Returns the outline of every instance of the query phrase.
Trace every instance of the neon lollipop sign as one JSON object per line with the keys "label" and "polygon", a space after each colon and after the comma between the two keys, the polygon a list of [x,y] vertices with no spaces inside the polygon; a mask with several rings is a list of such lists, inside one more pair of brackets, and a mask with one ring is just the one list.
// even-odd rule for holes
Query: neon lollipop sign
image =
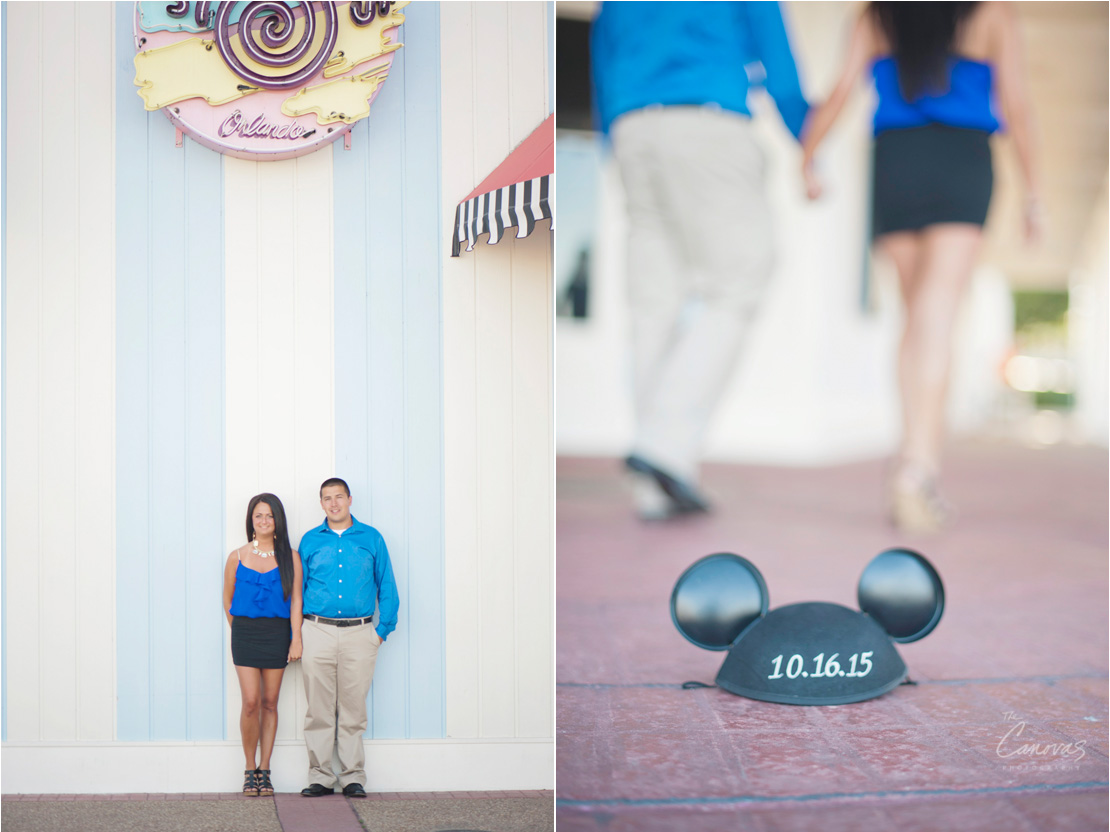
{"label": "neon lollipop sign", "polygon": [[405,17],[398,11],[409,3],[401,2],[211,2],[135,3],[136,85],[148,111],[162,110],[182,133],[223,154],[252,159],[282,159],[309,153],[349,132],[354,123],[368,116],[371,106],[391,68],[394,53],[402,47],[397,32]]}

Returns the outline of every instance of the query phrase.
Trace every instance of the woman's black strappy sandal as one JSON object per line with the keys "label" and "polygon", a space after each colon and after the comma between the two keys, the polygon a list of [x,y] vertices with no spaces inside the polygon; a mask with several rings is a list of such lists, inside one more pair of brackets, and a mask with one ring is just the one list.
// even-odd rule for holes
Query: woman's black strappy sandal
{"label": "woman's black strappy sandal", "polygon": [[[259,796],[259,784],[256,770],[245,770],[245,776],[242,790],[243,796],[251,796],[255,797]],[[272,788],[270,793],[272,794]]]}
{"label": "woman's black strappy sandal", "polygon": [[258,790],[257,794],[261,796],[273,796],[274,790],[270,778],[270,770],[257,769],[255,773],[256,774]]}

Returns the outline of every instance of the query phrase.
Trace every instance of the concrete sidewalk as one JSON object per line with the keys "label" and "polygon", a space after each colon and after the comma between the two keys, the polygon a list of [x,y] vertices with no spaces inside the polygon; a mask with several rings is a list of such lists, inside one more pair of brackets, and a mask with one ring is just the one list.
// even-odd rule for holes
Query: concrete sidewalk
{"label": "concrete sidewalk", "polygon": [[350,800],[339,795],[317,798],[303,798],[298,794],[277,794],[270,798],[250,798],[234,794],[3,795],[0,801],[0,821],[5,832],[355,832],[385,830],[392,832],[430,832],[447,829],[492,832],[550,832],[554,823],[553,794],[549,791],[371,794],[366,799]]}
{"label": "concrete sidewalk", "polygon": [[[959,444],[950,451],[946,485],[962,516],[952,530],[931,538],[907,538],[885,525],[881,501],[884,467],[880,462],[816,469],[710,466],[704,482],[718,509],[710,516],[653,526],[634,520],[617,460],[560,460],[558,467],[557,814],[560,832],[587,830],[845,829],[1103,830],[1107,828],[1107,453],[1097,449],[1060,448],[1034,451],[1006,443]],[[700,650],[679,636],[668,615],[673,582],[692,561],[712,552],[733,551],[755,562],[767,581],[771,609],[799,601],[829,601],[855,608],[858,575],[875,554],[897,544],[919,550],[935,564],[945,584],[947,606],[939,627],[922,641],[898,647],[916,684],[867,702],[833,707],[800,707],[751,701],[714,689],[681,690],[684,680],[712,682],[725,654]]]}

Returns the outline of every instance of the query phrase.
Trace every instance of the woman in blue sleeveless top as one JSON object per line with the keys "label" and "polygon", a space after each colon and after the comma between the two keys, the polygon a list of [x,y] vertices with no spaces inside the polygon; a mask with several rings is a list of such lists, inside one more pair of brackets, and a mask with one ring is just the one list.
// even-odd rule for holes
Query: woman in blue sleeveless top
{"label": "woman in blue sleeveless top", "polygon": [[290,546],[285,515],[281,501],[274,494],[264,493],[250,499],[246,520],[247,544],[232,552],[226,561],[223,596],[225,613],[231,626],[233,661],[240,685],[242,700],[240,727],[246,763],[243,793],[252,796],[273,794],[270,772],[270,760],[277,729],[277,701],[286,664],[301,657],[302,575],[300,557]]}
{"label": "woman in blue sleeveless top", "polygon": [[993,181],[989,136],[1000,126],[992,105],[998,101],[1014,143],[1025,186],[1025,233],[1030,241],[1039,235],[1041,212],[1021,46],[1013,10],[1006,3],[874,3],[869,5],[856,23],[843,72],[827,102],[813,112],[803,134],[803,173],[810,198],[818,197],[822,188],[813,168],[814,151],[832,126],[860,75],[869,69],[879,98],[874,120],[872,227],[876,247],[896,265],[905,308],[905,325],[899,353],[899,381],[904,433],[890,484],[892,520],[905,531],[936,531],[951,518],[951,510],[937,490],[953,324],[980,247]]}

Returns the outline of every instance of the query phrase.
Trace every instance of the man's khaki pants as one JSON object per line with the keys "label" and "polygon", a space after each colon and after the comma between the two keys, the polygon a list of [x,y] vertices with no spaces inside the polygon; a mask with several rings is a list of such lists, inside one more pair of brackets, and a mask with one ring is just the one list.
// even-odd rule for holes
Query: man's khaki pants
{"label": "man's khaki pants", "polygon": [[[366,700],[370,687],[379,644],[379,640],[372,623],[349,627],[342,627],[305,620],[302,629],[302,671],[307,701],[304,735],[308,753],[309,767],[308,783],[333,788],[343,788],[352,783],[366,784],[363,736],[367,726]],[[333,751],[337,747],[340,766],[338,773],[332,771]]]}
{"label": "man's khaki pants", "polygon": [[712,107],[656,107],[629,113],[615,121],[611,137],[626,196],[629,221],[628,275],[635,368],[637,435],[634,452],[679,477],[695,483],[703,436],[733,369],[744,338],[771,276],[773,264],[772,228],[764,192],[764,156],[749,118]]}

